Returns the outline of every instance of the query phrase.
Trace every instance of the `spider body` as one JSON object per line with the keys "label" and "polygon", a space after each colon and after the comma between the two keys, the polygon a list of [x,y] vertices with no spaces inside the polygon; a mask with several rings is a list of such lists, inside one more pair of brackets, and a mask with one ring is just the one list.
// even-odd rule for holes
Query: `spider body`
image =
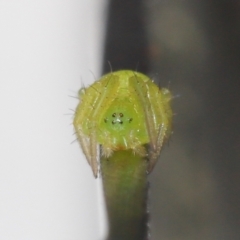
{"label": "spider body", "polygon": [[[99,146],[101,146],[101,153],[106,157],[110,157],[113,151],[132,149],[134,153],[143,156],[147,156],[149,160],[149,170],[150,172],[157,160],[164,141],[171,133],[171,123],[172,113],[170,105],[171,95],[167,89],[161,89],[146,76],[137,72],[124,70],[110,73],[104,76],[89,87],[80,90],[80,102],[77,108],[73,123],[81,146],[86,157],[93,170],[94,175],[97,176],[98,168]],[[145,144],[149,146],[147,151]]]}

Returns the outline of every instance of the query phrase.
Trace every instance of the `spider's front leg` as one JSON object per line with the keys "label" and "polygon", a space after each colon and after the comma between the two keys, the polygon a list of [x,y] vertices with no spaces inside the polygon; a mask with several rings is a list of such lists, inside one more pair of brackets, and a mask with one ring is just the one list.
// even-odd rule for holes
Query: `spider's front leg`
{"label": "spider's front leg", "polygon": [[81,127],[78,127],[78,129],[76,131],[77,138],[79,142],[83,152],[86,157],[89,164],[91,165],[90,153],[89,148],[89,137],[86,136],[83,132],[83,131]]}
{"label": "spider's front leg", "polygon": [[[154,167],[158,159],[163,145],[166,140],[168,139],[172,132],[172,128],[171,124],[172,118],[172,112],[170,104],[172,97],[172,96],[168,89],[162,88],[157,91],[156,96],[156,100],[158,101],[153,101],[149,100],[152,102],[151,107],[148,112],[148,119],[149,117],[156,120],[153,122],[155,123],[155,127],[150,126],[152,125],[147,125],[148,127],[148,132],[150,141],[149,146],[149,162],[148,173],[150,173]],[[149,128],[154,130],[150,131],[149,132]],[[151,139],[155,139],[155,141],[151,141]],[[151,136],[152,133],[155,136]]]}
{"label": "spider's front leg", "polygon": [[97,142],[96,131],[92,131],[90,134],[89,143],[90,155],[86,158],[89,158],[91,168],[92,168],[93,173],[95,177],[96,179],[98,175],[98,165],[99,159],[98,159],[100,154],[99,153],[99,144]]}
{"label": "spider's front leg", "polygon": [[149,140],[148,145],[149,146],[148,151],[149,166],[148,167],[148,173],[150,173],[154,167],[159,157],[164,141],[169,135],[171,127],[171,123],[172,113],[170,106],[171,94],[167,89],[161,89],[157,87],[154,83],[149,80],[143,84],[138,81],[135,85],[137,93],[143,107],[144,116],[145,120],[145,124]]}
{"label": "spider's front leg", "polygon": [[166,134],[166,130],[167,132],[166,126],[163,124],[161,124],[158,131],[157,138],[156,142],[152,144],[150,141],[149,146],[149,150],[148,159],[149,157],[148,173],[149,173],[153,170],[154,166],[155,166],[160,154],[164,141]]}
{"label": "spider's front leg", "polygon": [[77,136],[82,149],[84,154],[86,157],[88,162],[92,169],[94,176],[97,177],[98,173],[98,164],[99,148],[99,144],[97,144],[96,135],[96,134],[94,131],[89,134],[91,135],[87,136],[83,133],[83,132],[81,128],[80,127],[77,131]]}
{"label": "spider's front leg", "polygon": [[143,82],[139,81],[136,76],[136,80],[134,83],[134,87],[141,103],[141,105],[143,109],[144,114],[145,124],[149,141],[148,157],[149,161],[148,173],[150,173],[156,163],[161,149],[162,148],[158,146],[158,138],[159,134],[156,131],[157,118],[156,109],[152,106],[154,102],[158,101],[158,98],[154,98],[152,97],[156,95],[156,92],[158,92],[158,88],[148,79]]}

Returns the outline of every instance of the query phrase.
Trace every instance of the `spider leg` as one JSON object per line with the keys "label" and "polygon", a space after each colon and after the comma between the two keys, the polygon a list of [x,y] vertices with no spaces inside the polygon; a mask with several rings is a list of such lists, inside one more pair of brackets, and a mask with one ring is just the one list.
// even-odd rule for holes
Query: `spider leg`
{"label": "spider leg", "polygon": [[159,97],[158,111],[160,112],[161,118],[162,123],[158,126],[157,131],[156,147],[155,149],[151,148],[150,149],[149,163],[148,172],[150,173],[154,167],[158,159],[163,145],[166,139],[170,136],[171,132],[171,126],[172,110],[171,110],[169,102],[171,101],[172,97],[172,96],[168,89],[162,88],[161,90],[161,94],[159,94],[160,99]]}
{"label": "spider leg", "polygon": [[167,130],[165,125],[163,124],[162,123],[159,127],[157,138],[156,145],[155,143],[156,148],[154,150],[151,145],[150,143],[149,157],[149,161],[148,172],[149,173],[153,170],[154,166],[155,166],[160,154],[165,138],[166,132]]}
{"label": "spider leg", "polygon": [[98,166],[99,150],[99,144],[97,143],[96,132],[92,131],[90,135],[90,140],[89,138],[90,146],[90,157],[89,155],[90,165],[91,167],[94,175],[96,179],[98,175]]}
{"label": "spider leg", "polygon": [[144,111],[146,126],[149,138],[149,151],[148,149],[149,155],[148,153],[149,162],[148,173],[150,173],[156,163],[162,146],[158,146],[158,142],[161,142],[162,134],[164,137],[164,135],[161,130],[161,126],[158,133],[156,131],[155,124],[156,126],[156,121],[154,115],[154,111],[151,106],[152,105],[149,96],[149,87],[146,85],[141,84],[138,80],[137,82],[136,87],[137,92],[143,107]]}
{"label": "spider leg", "polygon": [[97,177],[98,169],[98,161],[97,156],[99,155],[98,152],[98,147],[99,149],[96,139],[96,134],[93,133],[92,132],[88,138],[85,134],[84,135],[81,128],[80,127],[77,131],[77,133],[78,139],[84,154],[86,157],[88,162],[92,169],[94,176]]}
{"label": "spider leg", "polygon": [[91,161],[89,147],[89,137],[88,137],[84,134],[83,133],[82,129],[80,128],[77,129],[77,134],[78,140],[81,146],[83,152],[86,157],[89,164],[91,165]]}

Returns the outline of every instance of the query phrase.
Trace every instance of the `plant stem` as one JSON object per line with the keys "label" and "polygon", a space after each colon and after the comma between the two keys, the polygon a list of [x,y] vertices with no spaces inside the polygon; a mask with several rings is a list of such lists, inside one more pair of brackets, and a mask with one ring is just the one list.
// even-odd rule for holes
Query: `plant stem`
{"label": "plant stem", "polygon": [[147,160],[144,158],[137,155],[133,154],[131,150],[127,150],[114,152],[112,156],[108,158],[101,157],[101,169],[103,181],[103,185],[108,215],[109,225],[109,234],[107,240],[143,240],[147,239],[147,176],[146,172],[147,166]]}

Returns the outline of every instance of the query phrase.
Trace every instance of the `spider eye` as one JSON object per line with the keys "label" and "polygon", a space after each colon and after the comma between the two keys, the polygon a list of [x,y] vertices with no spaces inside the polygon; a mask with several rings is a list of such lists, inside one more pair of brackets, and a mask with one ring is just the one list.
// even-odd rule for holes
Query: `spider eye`
{"label": "spider eye", "polygon": [[119,113],[119,116],[122,117],[124,116],[123,113]]}
{"label": "spider eye", "polygon": [[129,120],[129,123],[132,122],[133,119],[131,117]]}
{"label": "spider eye", "polygon": [[113,112],[112,117],[116,117],[116,113],[114,113]]}

